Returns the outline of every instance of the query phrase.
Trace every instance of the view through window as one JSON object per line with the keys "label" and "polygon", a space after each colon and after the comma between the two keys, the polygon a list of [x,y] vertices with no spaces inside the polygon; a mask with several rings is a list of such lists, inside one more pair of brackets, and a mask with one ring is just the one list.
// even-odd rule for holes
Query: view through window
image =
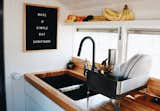
{"label": "view through window", "polygon": [[160,35],[154,34],[128,34],[128,42],[127,55],[127,59],[131,58],[133,55],[137,53],[142,54],[146,54],[151,56],[152,58],[152,63],[151,74],[149,74],[153,77],[160,78]]}
{"label": "view through window", "polygon": [[[73,40],[73,56],[77,56],[79,46],[80,42],[84,37],[89,36],[93,38],[95,42],[96,46],[95,53],[96,54],[95,57],[95,61],[99,63],[101,63],[104,59],[108,58],[108,49],[117,49],[118,45],[118,33],[104,32],[85,32],[87,31],[83,32],[79,31],[80,32],[76,32]],[[81,58],[90,60],[91,62],[92,58],[92,44],[90,40],[86,40],[83,45],[82,47],[81,54]]]}
{"label": "view through window", "polygon": [[[127,52],[127,56],[126,60],[127,60],[137,53],[140,54],[146,54],[151,56],[152,58],[152,64],[151,71],[150,75],[153,77],[160,78],[160,38],[160,34],[159,32],[157,33],[150,31],[151,32],[145,31],[148,33],[144,33],[140,31],[132,31],[131,34],[128,30],[128,38],[126,50]],[[80,42],[84,37],[89,36],[93,38],[95,42],[96,46],[95,53],[96,51],[95,60],[96,62],[101,63],[104,59],[108,58],[108,49],[117,49],[117,53],[118,52],[118,42],[122,42],[117,40],[119,35],[117,30],[117,32],[93,31],[77,31],[73,39],[73,56],[77,56],[79,46]],[[81,58],[83,59],[87,59],[90,61],[92,61],[92,44],[90,40],[86,40],[83,45],[82,47],[81,54]],[[121,50],[121,49],[119,50],[120,52]],[[132,33],[133,32],[135,33]]]}

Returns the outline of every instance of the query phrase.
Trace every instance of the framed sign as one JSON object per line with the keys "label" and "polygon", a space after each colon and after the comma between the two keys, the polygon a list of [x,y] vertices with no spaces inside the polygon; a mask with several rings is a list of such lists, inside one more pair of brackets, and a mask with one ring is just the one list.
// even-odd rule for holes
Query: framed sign
{"label": "framed sign", "polygon": [[25,4],[25,25],[24,29],[25,43],[25,51],[40,50],[53,49],[57,49],[57,30],[58,12],[58,8],[56,7],[52,7],[40,5],[30,4]]}

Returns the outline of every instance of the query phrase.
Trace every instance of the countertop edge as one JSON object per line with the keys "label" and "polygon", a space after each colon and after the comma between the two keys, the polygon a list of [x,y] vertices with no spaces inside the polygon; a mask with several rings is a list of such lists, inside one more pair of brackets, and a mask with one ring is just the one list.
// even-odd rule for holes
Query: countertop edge
{"label": "countertop edge", "polygon": [[[63,108],[67,111],[82,111],[82,109],[78,106],[75,104],[73,103],[75,102],[68,97],[63,94],[56,89],[52,87],[46,83],[44,82],[36,76],[36,73],[32,73],[30,74],[25,74],[24,77],[26,81],[27,81],[41,92],[57,104]],[[57,73],[69,72],[77,77],[81,77],[79,78],[84,79],[86,78],[83,76],[78,76],[80,75],[78,74],[83,75],[79,73],[78,72],[66,69],[62,69],[64,70],[55,71],[53,71]],[[40,74],[44,74],[44,72],[42,73],[37,73]]]}

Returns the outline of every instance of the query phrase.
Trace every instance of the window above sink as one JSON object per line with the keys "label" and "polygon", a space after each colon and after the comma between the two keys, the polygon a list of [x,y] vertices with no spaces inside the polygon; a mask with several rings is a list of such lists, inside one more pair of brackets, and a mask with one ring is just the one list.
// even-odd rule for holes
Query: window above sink
{"label": "window above sink", "polygon": [[[73,56],[77,56],[78,50],[78,49],[80,42],[84,37],[89,36],[93,38],[95,42],[96,46],[95,47],[96,51],[95,49],[95,60],[97,63],[101,63],[102,61],[108,57],[108,49],[117,49],[118,47],[118,40],[119,36],[118,32],[118,28],[111,29],[103,28],[105,29],[101,28],[97,29],[93,28],[87,29],[83,28],[81,29],[77,29],[77,30],[74,35],[73,42]],[[83,59],[87,59],[91,61],[92,57],[91,53],[92,51],[92,46],[90,42],[91,41],[87,41],[84,43],[84,47],[86,47],[82,49],[82,53],[83,52],[81,56]]]}
{"label": "window above sink", "polygon": [[[101,63],[104,59],[108,57],[108,49],[117,49],[117,63],[120,64],[124,62],[130,58],[132,56],[137,53],[146,54],[152,56],[153,63],[150,76],[151,75],[153,77],[160,78],[160,69],[158,64],[160,64],[159,57],[159,50],[158,52],[160,46],[158,40],[159,42],[160,36],[160,27],[158,25],[160,21],[157,20],[153,21],[145,21],[141,21],[123,22],[119,24],[120,25],[115,24],[119,22],[104,23],[102,26],[102,23],[98,25],[89,25],[89,23],[83,24],[85,25],[80,25],[80,24],[74,27],[73,40],[73,56],[76,56],[78,51],[78,47],[81,40],[82,39],[86,36],[90,36],[95,40],[96,44],[96,51],[95,60],[97,63]],[[86,48],[82,49],[83,52],[81,57],[84,59],[86,58],[91,61],[92,58],[90,54],[91,54],[91,46],[90,41],[89,41],[84,44]],[[111,29],[116,28],[114,27],[118,27],[116,31],[110,32],[112,31],[104,31],[104,29]],[[122,27],[121,34],[118,32],[119,27]],[[76,30],[80,28],[81,29],[88,29],[86,30]],[[104,25],[108,25],[109,26],[104,26]],[[142,29],[144,30],[142,32],[141,28]],[[121,38],[118,37],[121,35]]]}

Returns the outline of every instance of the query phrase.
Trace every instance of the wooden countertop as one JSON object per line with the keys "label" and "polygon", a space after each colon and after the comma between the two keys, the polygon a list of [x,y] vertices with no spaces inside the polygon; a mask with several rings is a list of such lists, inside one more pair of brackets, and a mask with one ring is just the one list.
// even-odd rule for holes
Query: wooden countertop
{"label": "wooden countertop", "polygon": [[[99,94],[94,96],[89,97],[88,105],[87,103],[87,99],[84,99],[76,101],[73,100],[57,90],[48,84],[42,81],[40,78],[42,78],[50,76],[63,75],[61,74],[67,73],[71,75],[80,79],[84,80],[86,79],[83,74],[83,62],[81,59],[75,58],[73,56],[72,62],[77,65],[76,66],[74,69],[74,70],[63,69],[59,71],[41,72],[39,73],[25,74],[25,78],[26,80],[40,91],[49,98],[67,111],[114,111],[114,107],[112,103],[109,100],[109,98],[105,97],[104,96]],[[155,104],[150,102],[150,99],[153,97],[148,95],[145,99],[144,96],[144,94],[140,92],[135,92],[119,100],[120,102],[120,111],[160,111],[160,105]],[[156,95],[160,94],[160,80],[151,78],[148,83],[147,88],[148,93],[155,95]]]}
{"label": "wooden countertop", "polygon": [[[53,101],[55,102],[63,108],[68,111],[114,111],[114,108],[112,104],[107,97],[105,97],[101,95],[96,95],[89,98],[89,102],[88,107],[87,109],[87,99],[83,99],[81,100],[75,101],[71,99],[48,84],[42,81],[40,78],[51,76],[61,75],[66,73],[83,80],[85,80],[85,78],[82,73],[83,72],[73,70],[63,69],[64,70],[49,72],[43,72],[39,73],[25,74],[25,79],[31,84],[39,90],[45,95]],[[129,96],[127,96],[120,100],[120,103],[121,107],[120,111],[158,111],[160,110],[160,106],[150,102],[151,95],[150,97],[148,94],[147,99],[145,99],[143,98],[144,94],[139,92],[135,92],[137,93],[134,93]]]}
{"label": "wooden countertop", "polygon": [[63,69],[65,70],[47,72],[35,73],[29,74],[25,74],[25,76],[24,76],[26,80],[36,88],[39,90],[45,95],[53,101],[55,102],[63,108],[68,111],[80,111],[84,109],[82,109],[76,105],[74,101],[60,92],[59,91],[48,84],[42,81],[40,78],[51,76],[62,75],[66,73],[72,74],[71,75],[83,80],[85,80],[84,76],[81,74],[77,72],[75,72],[71,70]]}

